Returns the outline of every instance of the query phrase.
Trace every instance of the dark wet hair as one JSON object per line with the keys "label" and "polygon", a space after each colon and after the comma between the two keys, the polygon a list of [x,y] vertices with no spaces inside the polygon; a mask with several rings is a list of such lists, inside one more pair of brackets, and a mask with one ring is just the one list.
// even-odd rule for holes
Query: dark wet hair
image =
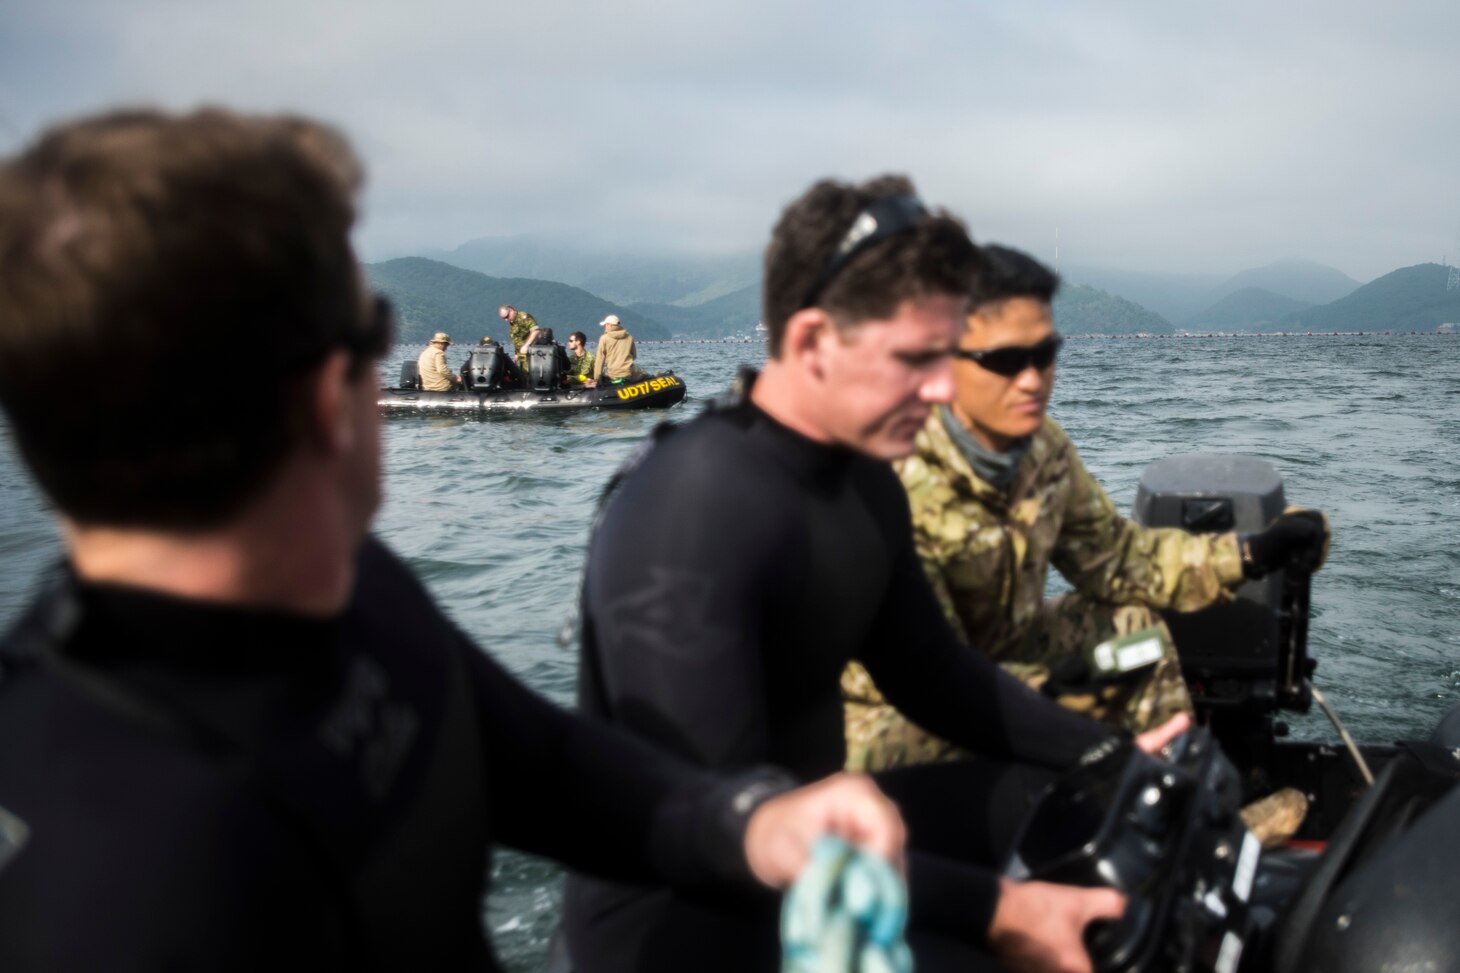
{"label": "dark wet hair", "polygon": [[208,108],[180,116],[145,110],[115,112],[52,128],[24,153],[0,164],[0,402],[9,413],[19,449],[56,507],[79,523],[201,530],[225,522],[265,485],[297,440],[306,375],[335,347],[352,346],[370,320],[349,235],[362,171],[343,137],[325,126],[294,116],[252,117]]}
{"label": "dark wet hair", "polygon": [[587,341],[586,335],[580,331],[574,331],[569,334],[569,340],[575,339],[580,343],[586,345]]}
{"label": "dark wet hair", "polygon": [[1017,297],[1032,298],[1050,304],[1061,283],[1057,274],[1034,258],[1021,251],[997,245],[986,245],[982,248],[983,260],[981,266],[974,274],[970,307],[976,309]]}
{"label": "dark wet hair", "polygon": [[789,318],[805,306],[808,295],[814,295],[814,305],[827,311],[841,328],[850,328],[861,322],[890,316],[901,302],[937,294],[965,295],[980,257],[963,224],[942,210],[924,216],[908,229],[876,242],[836,269],[835,276],[823,281],[823,274],[860,214],[877,201],[916,195],[912,183],[904,176],[886,175],[857,186],[825,179],[815,184],[783,211],[764,254],[763,319],[767,326],[769,355],[778,356]]}

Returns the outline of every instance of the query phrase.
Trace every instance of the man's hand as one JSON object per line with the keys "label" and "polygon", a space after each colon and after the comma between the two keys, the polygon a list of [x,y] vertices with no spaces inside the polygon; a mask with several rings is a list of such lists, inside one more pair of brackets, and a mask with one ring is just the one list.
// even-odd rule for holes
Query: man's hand
{"label": "man's hand", "polygon": [[1298,507],[1289,507],[1274,519],[1263,531],[1246,536],[1241,541],[1244,574],[1250,578],[1260,578],[1275,570],[1289,567],[1309,573],[1316,571],[1325,562],[1331,542],[1331,529],[1327,517],[1322,512]]}
{"label": "man's hand", "polygon": [[1192,725],[1190,716],[1185,713],[1178,713],[1165,723],[1135,736],[1133,743],[1141,750],[1153,755],[1170,743],[1175,737],[1188,730]]}
{"label": "man's hand", "polygon": [[1085,928],[1093,919],[1118,919],[1125,909],[1125,898],[1112,889],[1090,889],[1040,882],[1019,882],[1001,878],[1000,895],[988,936],[989,945],[1002,967],[1021,973],[1092,973],[1093,966],[1083,939]]}
{"label": "man's hand", "polygon": [[892,862],[895,867],[902,871],[906,830],[897,807],[863,774],[840,773],[770,799],[753,811],[746,828],[744,842],[746,857],[752,874],[762,883],[773,888],[789,887],[809,860],[812,843],[824,834],[834,834]]}

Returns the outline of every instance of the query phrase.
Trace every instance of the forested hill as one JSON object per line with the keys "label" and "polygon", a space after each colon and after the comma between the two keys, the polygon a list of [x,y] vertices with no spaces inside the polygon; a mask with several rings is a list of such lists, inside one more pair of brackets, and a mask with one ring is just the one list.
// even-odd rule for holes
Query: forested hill
{"label": "forested hill", "polygon": [[1433,331],[1440,323],[1460,321],[1460,290],[1446,290],[1450,269],[1439,264],[1427,263],[1399,269],[1366,284],[1347,296],[1328,304],[1295,312],[1287,317],[1288,327],[1337,331],[1407,330]]}
{"label": "forested hill", "polygon": [[760,275],[759,253],[748,252],[723,255],[655,254],[631,248],[607,248],[531,234],[511,237],[484,237],[469,241],[450,251],[435,251],[424,255],[462,268],[493,275],[563,281],[622,304],[649,303],[694,306],[758,283]]}
{"label": "forested hill", "polygon": [[1056,329],[1065,334],[1103,334],[1107,335],[1145,333],[1161,334],[1173,332],[1172,325],[1164,318],[1139,305],[1095,288],[1078,284],[1064,284],[1057,293],[1052,307]]}
{"label": "forested hill", "polygon": [[1228,294],[1206,310],[1185,320],[1182,324],[1189,329],[1246,330],[1282,330],[1280,323],[1287,315],[1311,307],[1311,303],[1284,296],[1259,287],[1247,287]]}
{"label": "forested hill", "polygon": [[756,283],[705,302],[689,306],[641,303],[629,305],[634,309],[668,326],[674,333],[716,336],[750,332],[760,319],[761,303],[761,286]]}
{"label": "forested hill", "polygon": [[389,297],[396,307],[398,320],[397,342],[422,345],[438,330],[451,334],[454,341],[474,343],[485,334],[505,342],[508,329],[497,313],[500,304],[511,304],[532,314],[541,326],[553,328],[556,338],[562,342],[570,331],[581,330],[594,342],[600,333],[598,322],[607,314],[617,314],[627,330],[640,339],[667,339],[670,333],[661,323],[634,309],[620,307],[582,289],[555,282],[524,278],[496,278],[425,258],[407,257],[365,266],[372,287]]}

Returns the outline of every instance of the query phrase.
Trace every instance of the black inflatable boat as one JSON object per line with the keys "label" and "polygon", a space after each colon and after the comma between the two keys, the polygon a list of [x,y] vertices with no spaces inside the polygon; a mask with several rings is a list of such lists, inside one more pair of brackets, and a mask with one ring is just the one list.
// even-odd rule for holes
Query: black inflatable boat
{"label": "black inflatable boat", "polygon": [[526,350],[527,367],[519,370],[506,359],[502,346],[492,343],[473,347],[463,371],[463,387],[452,391],[426,391],[421,386],[416,360],[401,362],[399,384],[380,389],[378,403],[383,410],[394,412],[522,411],[527,410],[602,409],[639,410],[671,407],[684,400],[688,390],[683,380],[670,371],[642,375],[616,384],[601,383],[595,388],[566,384],[566,361],[561,348],[554,344],[533,345]]}

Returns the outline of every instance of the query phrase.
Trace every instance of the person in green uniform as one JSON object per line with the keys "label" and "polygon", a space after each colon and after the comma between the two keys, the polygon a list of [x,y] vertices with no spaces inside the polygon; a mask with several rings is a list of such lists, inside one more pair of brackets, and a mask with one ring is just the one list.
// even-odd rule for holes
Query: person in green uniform
{"label": "person in green uniform", "polygon": [[569,385],[583,385],[592,381],[592,372],[595,356],[586,348],[586,335],[579,330],[569,334],[567,341],[568,361],[567,380]]}
{"label": "person in green uniform", "polygon": [[511,343],[519,365],[526,365],[523,356],[525,347],[530,344],[538,328],[536,320],[530,313],[516,309],[512,305],[504,304],[499,309],[499,315],[508,325]]}
{"label": "person in green uniform", "polygon": [[[973,289],[970,315],[956,355],[954,401],[938,407],[917,436],[915,453],[895,464],[911,505],[917,551],[943,610],[960,637],[1029,685],[1100,721],[1138,733],[1192,707],[1161,610],[1193,611],[1230,598],[1242,582],[1299,561],[1315,567],[1322,562],[1330,538],[1326,518],[1316,511],[1285,511],[1265,531],[1245,537],[1139,526],[1124,518],[1083,464],[1063,428],[1046,414],[1062,340],[1053,327],[1051,303],[1059,282],[1055,274],[1022,252],[989,245]],[[884,701],[864,669],[854,664],[843,674],[850,766],[876,770],[952,757],[956,749],[911,724]],[[1074,661],[1102,642],[1141,633],[1153,637],[1161,652],[1151,665],[1119,681],[1096,681]],[[1049,601],[1044,596],[1051,563],[1075,589]]]}

